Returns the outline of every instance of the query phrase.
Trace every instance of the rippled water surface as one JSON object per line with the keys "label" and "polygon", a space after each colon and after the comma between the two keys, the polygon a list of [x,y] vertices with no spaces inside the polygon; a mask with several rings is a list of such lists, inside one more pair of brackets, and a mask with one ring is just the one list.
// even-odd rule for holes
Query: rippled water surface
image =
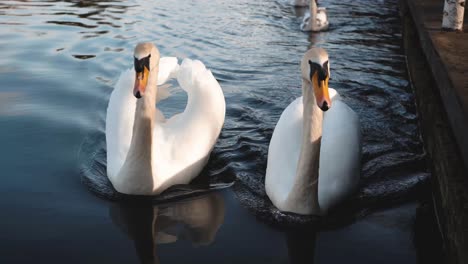
{"label": "rippled water surface", "polygon": [[[351,259],[365,263],[415,263],[410,240],[393,229],[384,220],[385,214],[364,218],[365,212],[415,198],[414,194],[427,177],[413,97],[407,76],[405,60],[401,46],[401,30],[396,1],[320,1],[320,5],[327,7],[331,25],[329,32],[310,34],[298,31],[305,9],[294,8],[280,1],[225,0],[173,1],[0,1],[0,129],[1,194],[0,263],[30,263],[33,259],[52,263],[199,263],[203,262],[224,263],[300,263],[299,259],[320,263],[340,263]],[[225,191],[166,205],[115,203],[95,197],[81,181],[82,159],[92,155],[92,148],[82,148],[90,138],[96,142],[96,150],[104,141],[104,123],[108,98],[121,71],[132,66],[132,53],[135,43],[149,40],[158,45],[162,55],[200,59],[211,69],[223,88],[227,104],[226,123],[204,175],[228,182],[235,181],[235,186]],[[305,51],[313,45],[324,47],[329,52],[331,64],[330,86],[338,90],[344,99],[360,116],[364,141],[360,190],[342,209],[338,209],[340,228],[317,233],[315,229],[296,230],[285,226],[310,219],[283,215],[276,211],[265,196],[263,183],[270,137],[283,109],[300,94],[299,61]],[[182,91],[174,89],[172,97],[160,105],[169,115],[183,110],[186,98]],[[393,244],[403,245],[406,249],[383,250]],[[338,246],[342,255],[335,254]]]}

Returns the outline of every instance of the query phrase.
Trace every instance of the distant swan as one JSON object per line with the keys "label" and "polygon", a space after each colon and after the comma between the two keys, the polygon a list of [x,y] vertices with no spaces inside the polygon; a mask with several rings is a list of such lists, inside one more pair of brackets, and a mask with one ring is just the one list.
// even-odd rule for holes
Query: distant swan
{"label": "distant swan", "polygon": [[[200,61],[184,60],[179,67],[176,57],[160,57],[158,49],[152,43],[141,43],[136,46],[134,53],[134,70],[128,70],[122,73],[110,97],[106,120],[107,170],[108,177],[115,189],[120,193],[139,195],[152,195],[160,193],[172,185],[189,183],[192,179],[198,175],[206,164],[224,123],[225,113],[225,99],[220,86],[209,70]],[[188,95],[188,100],[184,112],[176,115],[166,120],[164,116],[156,106],[157,102],[165,96],[164,91],[157,87],[173,77],[177,77],[178,82]]]}
{"label": "distant swan", "polygon": [[327,51],[320,48],[313,48],[305,53],[301,64],[303,96],[296,99],[285,109],[280,118],[273,133],[268,152],[268,159],[265,183],[266,192],[272,202],[279,210],[301,214],[307,214],[324,215],[331,208],[349,196],[358,186],[360,174],[361,138],[359,118],[356,113],[343,102],[335,90],[328,87],[329,73],[329,63]]}
{"label": "distant swan", "polygon": [[[326,8],[319,8],[318,9],[316,0],[310,0],[309,8],[309,12],[305,14],[303,21],[301,25],[301,30],[304,31],[323,31],[327,30],[329,26],[329,21],[328,23]],[[304,1],[300,1],[298,2],[302,2]]]}

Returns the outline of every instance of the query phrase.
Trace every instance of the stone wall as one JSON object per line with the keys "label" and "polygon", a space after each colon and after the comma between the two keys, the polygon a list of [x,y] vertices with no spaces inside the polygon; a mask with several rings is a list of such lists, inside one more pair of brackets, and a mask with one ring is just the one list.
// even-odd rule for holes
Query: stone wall
{"label": "stone wall", "polygon": [[[432,172],[432,182],[433,196],[440,230],[444,241],[445,263],[468,263],[468,177],[460,151],[456,141],[442,101],[439,88],[433,74],[433,62],[428,59],[422,46],[431,44],[420,42],[429,40],[420,39],[420,31],[425,30],[423,23],[415,23],[413,14],[414,10],[408,9],[408,2],[413,0],[399,0],[404,32],[404,44],[407,60],[409,75],[415,94],[418,109],[425,147],[429,157],[429,166]],[[438,78],[450,78],[447,76],[438,76]],[[464,133],[468,136],[468,131]]]}

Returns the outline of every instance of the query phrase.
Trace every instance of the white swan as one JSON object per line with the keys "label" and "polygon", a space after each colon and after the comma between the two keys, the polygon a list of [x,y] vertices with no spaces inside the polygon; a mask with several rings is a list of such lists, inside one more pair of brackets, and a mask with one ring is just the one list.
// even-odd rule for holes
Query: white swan
{"label": "white swan", "polygon": [[318,8],[317,5],[316,0],[310,0],[309,8],[309,12],[305,15],[302,23],[300,27],[302,31],[323,31],[327,30],[329,26],[329,21],[328,23],[326,8]]}
{"label": "white swan", "polygon": [[[197,176],[206,164],[223,125],[225,116],[225,99],[220,86],[209,70],[199,61],[194,61],[187,59],[179,66],[175,57],[160,58],[158,49],[152,43],[141,43],[136,46],[134,54],[135,69],[125,71],[120,77],[110,97],[106,120],[107,170],[108,177],[116,190],[120,193],[142,195],[152,195],[160,193],[172,185],[189,183],[193,178]],[[166,120],[155,104],[162,98],[158,86],[176,76],[181,87],[188,93],[188,99],[185,111]]]}
{"label": "white swan", "polygon": [[328,55],[324,49],[318,48],[313,48],[305,53],[301,64],[303,96],[295,100],[285,109],[280,118],[273,133],[269,148],[265,184],[266,192],[272,202],[279,210],[301,214],[307,214],[324,215],[331,208],[351,194],[358,185],[360,174],[361,136],[359,119],[356,113],[343,102],[335,90],[328,88],[329,70]]}

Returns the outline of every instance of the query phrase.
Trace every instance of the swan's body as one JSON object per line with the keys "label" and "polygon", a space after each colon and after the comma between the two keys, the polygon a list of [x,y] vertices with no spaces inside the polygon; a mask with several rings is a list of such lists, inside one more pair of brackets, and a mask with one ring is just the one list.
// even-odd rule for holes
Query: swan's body
{"label": "swan's body", "polygon": [[[313,214],[322,215],[352,193],[358,185],[360,172],[361,137],[359,119],[355,112],[345,104],[335,90],[329,89],[330,99],[316,98],[315,89],[318,89],[309,76],[303,59],[303,96],[296,99],[285,109],[280,118],[273,133],[269,148],[265,185],[267,194],[275,206],[282,211],[292,212],[300,214]],[[328,56],[324,50],[313,48],[306,54],[305,59],[322,66],[328,60]],[[323,114],[322,109],[322,104],[326,105],[325,110],[332,105],[328,111]],[[328,91],[328,72],[327,70],[326,89]]]}
{"label": "swan's body", "polygon": [[[155,50],[151,51],[151,69],[148,74],[147,86],[142,98],[138,99],[134,96],[140,96],[140,91],[132,93],[132,88],[135,82],[135,71],[129,70],[124,72],[120,77],[110,98],[107,112],[106,125],[107,157],[107,174],[116,191],[127,194],[148,195],[158,194],[173,185],[189,183],[192,179],[198,175],[206,164],[223,125],[225,116],[225,102],[223,93],[218,83],[209,70],[199,61],[193,61],[186,58],[179,67],[176,58],[159,58],[159,53],[153,44],[146,44],[152,46]],[[181,87],[188,93],[188,101],[184,112],[176,115],[166,120],[161,112],[156,108],[157,98],[162,96],[157,86],[176,76]],[[138,45],[134,55],[138,60],[150,51],[138,52]]]}
{"label": "swan's body", "polygon": [[329,24],[327,16],[326,8],[318,8],[317,5],[316,0],[311,0],[309,6],[309,11],[304,17],[303,21],[301,25],[301,30],[304,31],[324,31],[328,29],[329,25]]}

